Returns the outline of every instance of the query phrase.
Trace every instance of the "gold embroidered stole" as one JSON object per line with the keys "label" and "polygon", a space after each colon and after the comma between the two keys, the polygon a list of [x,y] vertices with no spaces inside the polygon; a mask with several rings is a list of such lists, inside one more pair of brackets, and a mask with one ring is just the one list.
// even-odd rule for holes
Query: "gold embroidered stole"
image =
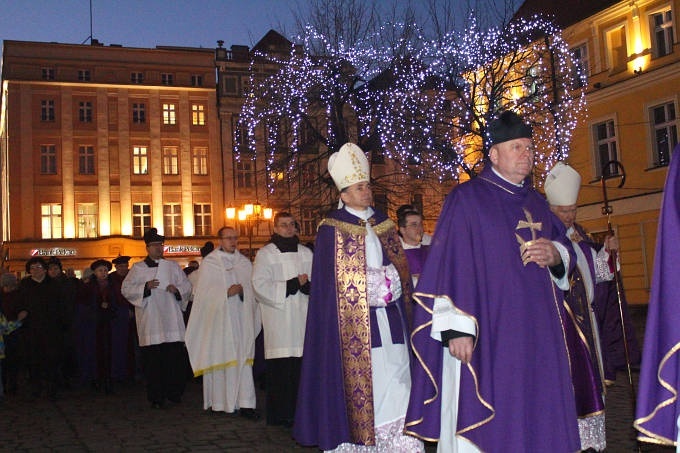
{"label": "gold embroidered stole", "polygon": [[345,401],[352,442],[367,445],[375,445],[374,414],[372,383],[370,328],[369,310],[366,284],[365,227],[356,227],[364,230],[363,234],[352,233],[345,228],[335,228],[336,290],[339,334],[342,358]]}
{"label": "gold embroidered stole", "polygon": [[[319,226],[325,225],[335,228],[335,249],[337,306],[343,370],[345,400],[351,434],[353,442],[366,445],[375,445],[373,391],[372,387],[371,338],[369,309],[366,284],[366,226],[353,224],[334,219],[324,219]],[[384,251],[399,273],[405,305],[410,308],[412,285],[405,254],[402,247],[393,221],[388,219],[373,227],[379,238]]]}

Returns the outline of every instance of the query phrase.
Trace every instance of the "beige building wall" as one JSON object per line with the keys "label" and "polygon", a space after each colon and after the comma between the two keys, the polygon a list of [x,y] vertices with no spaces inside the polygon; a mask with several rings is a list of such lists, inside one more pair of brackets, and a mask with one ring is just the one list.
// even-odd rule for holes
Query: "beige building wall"
{"label": "beige building wall", "polygon": [[[613,155],[625,168],[625,182],[620,189],[621,177],[616,177],[606,181],[606,192],[613,211],[610,221],[621,242],[622,279],[628,300],[633,304],[647,303],[652,276],[656,232],[663,188],[667,172],[667,161],[659,162],[655,132],[660,126],[653,109],[665,106],[667,113],[674,111],[674,117],[669,115],[665,128],[675,131],[675,142],[680,128],[678,119],[680,90],[680,45],[677,38],[680,24],[677,19],[680,1],[629,1],[619,2],[565,29],[564,35],[572,48],[587,48],[588,83],[586,96],[588,108],[574,133],[569,161],[583,176],[577,220],[594,233],[607,230],[607,218],[602,213],[604,194],[600,178],[603,158],[598,151],[602,142],[597,133],[597,125],[611,123],[616,149]],[[672,38],[665,56],[657,52],[658,40],[653,34],[662,32]],[[668,12],[673,19],[655,30],[654,18]]]}

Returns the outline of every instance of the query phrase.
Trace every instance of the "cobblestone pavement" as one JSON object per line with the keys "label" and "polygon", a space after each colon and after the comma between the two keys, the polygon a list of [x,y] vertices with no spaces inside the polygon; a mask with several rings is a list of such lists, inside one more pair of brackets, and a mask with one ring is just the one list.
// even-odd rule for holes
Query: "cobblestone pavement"
{"label": "cobblestone pavement", "polygon": [[[300,447],[291,437],[290,431],[282,427],[267,427],[263,420],[255,422],[237,416],[202,411],[202,392],[200,380],[191,380],[181,404],[159,410],[150,409],[142,383],[118,387],[114,395],[104,395],[89,389],[79,389],[63,392],[57,401],[30,398],[21,390],[18,395],[9,395],[0,406],[0,451],[25,452],[106,452],[123,451],[127,452],[160,451],[174,452],[191,451],[267,452],[312,451],[317,449]],[[631,391],[627,374],[622,372],[613,386],[607,390],[607,452],[619,453],[640,451],[646,453],[674,452],[674,448],[642,444],[638,446],[631,426],[633,415]],[[258,407],[263,407],[264,393],[258,389]],[[644,316],[636,314],[636,325],[643,325]],[[427,445],[427,453],[434,453],[437,449],[432,445]],[[637,371],[632,374],[636,383]]]}

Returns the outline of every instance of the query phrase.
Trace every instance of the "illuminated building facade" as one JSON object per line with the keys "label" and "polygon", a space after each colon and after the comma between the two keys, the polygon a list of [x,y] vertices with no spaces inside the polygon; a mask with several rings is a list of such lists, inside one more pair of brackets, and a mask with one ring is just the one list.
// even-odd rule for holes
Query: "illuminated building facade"
{"label": "illuminated building facade", "polygon": [[22,272],[25,261],[32,255],[59,256],[65,266],[81,270],[98,258],[111,259],[120,254],[140,258],[146,255],[141,237],[146,229],[155,227],[166,236],[166,252],[182,261],[199,254],[199,247],[223,225],[224,188],[217,111],[214,49],[159,47],[153,49],[127,48],[117,45],[105,46],[94,40],[91,45],[4,41],[2,69],[2,109],[0,114],[2,219],[1,225],[3,265],[14,272]]}
{"label": "illuminated building facade", "polygon": [[[613,178],[607,182],[607,192],[613,212],[611,222],[621,242],[622,275],[627,298],[631,304],[647,303],[651,281],[658,219],[663,187],[672,150],[678,142],[680,83],[680,44],[678,38],[678,0],[589,1],[526,0],[516,14],[525,17],[541,12],[555,15],[576,62],[584,71],[582,83],[586,86],[587,112],[574,132],[568,162],[581,173],[583,180],[579,201],[578,221],[592,232],[601,232],[607,228],[606,218],[602,215],[603,195],[600,178],[603,173]],[[625,184],[618,189],[622,174],[621,168],[606,162],[619,161],[625,170]]]}

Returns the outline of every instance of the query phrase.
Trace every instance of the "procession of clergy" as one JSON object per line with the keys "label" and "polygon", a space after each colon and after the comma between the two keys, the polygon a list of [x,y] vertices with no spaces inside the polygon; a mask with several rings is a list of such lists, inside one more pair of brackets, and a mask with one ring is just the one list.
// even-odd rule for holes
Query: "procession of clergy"
{"label": "procession of clergy", "polygon": [[[215,250],[207,254],[189,280],[177,263],[163,259],[163,237],[153,228],[144,235],[148,258],[133,265],[122,284],[121,293],[134,306],[149,401],[155,408],[180,400],[184,383],[176,371],[181,368],[185,345],[195,376],[202,376],[204,409],[237,414],[258,420],[254,379],[255,339],[263,329],[266,372],[266,423],[290,427],[298,443],[328,451],[423,452],[425,443],[437,443],[438,452],[551,452],[600,451],[605,450],[605,385],[621,366],[609,351],[606,322],[620,307],[612,305],[612,282],[618,270],[618,239],[609,235],[602,244],[595,244],[575,221],[581,177],[571,166],[558,162],[543,182],[547,199],[532,187],[534,156],[531,127],[512,111],[505,111],[489,124],[489,153],[484,170],[473,180],[459,185],[447,196],[433,236],[423,235],[422,215],[413,205],[399,208],[397,224],[373,206],[368,159],[359,147],[349,142],[329,157],[328,170],[339,191],[339,207],[320,221],[313,250],[299,243],[294,215],[283,211],[275,215],[272,240],[258,252],[253,263],[238,251],[238,232],[227,226],[218,231]],[[677,433],[677,365],[675,376],[656,386],[656,371],[650,371],[636,425],[647,441],[675,444]],[[643,360],[642,371],[675,362],[679,347],[677,328]],[[181,313],[193,299],[186,331]]]}

